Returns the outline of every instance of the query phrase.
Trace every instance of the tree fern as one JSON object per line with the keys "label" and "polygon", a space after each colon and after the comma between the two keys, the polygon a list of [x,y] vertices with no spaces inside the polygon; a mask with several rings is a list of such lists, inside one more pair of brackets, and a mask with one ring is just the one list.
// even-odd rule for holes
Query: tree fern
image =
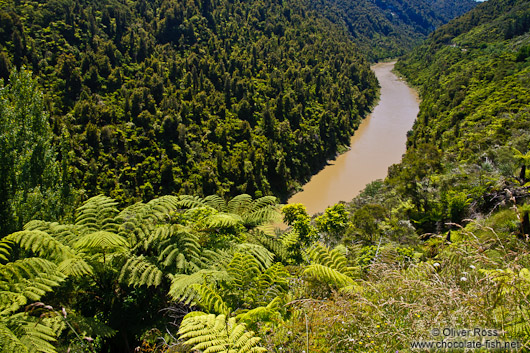
{"label": "tree fern", "polygon": [[56,352],[51,342],[55,340],[56,334],[54,330],[24,312],[16,312],[31,301],[38,301],[43,296],[61,283],[65,277],[57,271],[57,266],[52,262],[39,258],[24,258],[0,266],[0,347],[2,352]]}
{"label": "tree fern", "polygon": [[124,266],[122,268],[120,275],[119,280],[128,284],[128,285],[136,287],[141,285],[152,286],[156,286],[160,285],[164,274],[156,265],[146,260],[145,256],[135,256],[128,259]]}
{"label": "tree fern", "polygon": [[208,283],[216,283],[220,281],[226,281],[230,280],[230,277],[226,271],[222,271],[210,269],[203,269],[189,275],[185,274],[179,274],[172,276],[172,280],[169,292],[169,295],[175,300],[183,302],[187,304],[193,303],[195,304],[198,298],[198,293],[193,289],[193,285]]}
{"label": "tree fern", "polygon": [[96,231],[88,234],[82,237],[76,242],[75,246],[77,249],[89,252],[111,252],[123,250],[127,247],[128,243],[126,239],[119,235],[115,233],[102,230],[103,231]]}
{"label": "tree fern", "polygon": [[335,249],[331,250],[325,246],[319,243],[315,243],[312,248],[308,250],[307,254],[312,263],[305,268],[304,274],[310,278],[320,281],[339,288],[349,286],[354,284],[352,276],[355,274],[355,268],[347,266],[347,260],[343,254],[339,250]]}
{"label": "tree fern", "polygon": [[225,315],[221,315],[207,314],[199,312],[194,312],[187,315],[182,322],[179,331],[180,336],[188,345],[192,346],[192,350],[207,353],[219,352],[220,353],[256,353],[267,352],[266,349],[258,346],[260,338],[256,337],[252,331],[246,331],[245,324],[237,324],[235,318],[231,318],[227,320]]}
{"label": "tree fern", "polygon": [[82,206],[77,209],[77,214],[75,224],[81,228],[84,233],[90,233],[100,231],[114,232],[118,230],[118,224],[116,218],[119,212],[116,207],[118,203],[113,199],[103,195],[98,195],[87,200]]}
{"label": "tree fern", "polygon": [[213,313],[227,315],[232,311],[227,305],[223,299],[219,294],[218,290],[211,285],[199,284],[193,284],[190,289],[194,290],[197,294],[197,305],[201,307],[204,310],[209,313]]}

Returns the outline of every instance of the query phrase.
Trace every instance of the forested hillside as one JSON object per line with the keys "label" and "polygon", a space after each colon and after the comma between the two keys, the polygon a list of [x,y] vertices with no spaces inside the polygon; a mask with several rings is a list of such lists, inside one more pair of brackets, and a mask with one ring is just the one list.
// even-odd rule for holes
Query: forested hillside
{"label": "forested hillside", "polygon": [[341,147],[349,143],[349,138],[374,101],[377,84],[367,62],[340,26],[334,25],[300,1],[229,1],[225,0],[180,2],[166,0],[125,2],[116,0],[100,1],[63,0],[57,1],[23,1],[3,1],[0,7],[0,74],[7,84],[11,70],[31,69],[40,84],[55,140],[52,144],[59,153],[56,159],[67,165],[66,180],[84,195],[95,195],[102,191],[124,204],[162,194],[180,193],[233,195],[244,192],[254,195],[274,194],[285,197],[298,183],[304,181]]}
{"label": "forested hillside", "polygon": [[333,22],[344,22],[354,41],[371,60],[401,56],[420,43],[436,28],[465,13],[474,7],[477,3],[473,0],[441,0],[429,1],[415,0],[359,1],[337,0],[319,0],[311,3],[320,12],[325,13]]}
{"label": "forested hillside", "polygon": [[[418,222],[421,229],[432,231],[443,228],[443,222],[449,220],[458,221],[475,213],[488,212],[499,206],[498,202],[508,196],[497,195],[507,188],[517,197],[526,195],[528,178],[526,170],[530,140],[529,128],[530,82],[529,48],[530,42],[530,3],[526,1],[504,0],[484,3],[460,18],[436,31],[425,44],[416,49],[396,66],[406,76],[410,83],[418,86],[422,97],[419,115],[408,142],[408,151],[403,164],[390,170],[389,178],[409,196],[414,200],[417,214],[412,218]],[[441,175],[437,179],[432,174]]]}
{"label": "forested hillside", "polygon": [[[197,3],[154,2],[104,3],[48,2],[40,4],[21,1],[2,4],[2,74],[10,79],[0,90],[0,178],[2,231],[16,228],[0,240],[0,352],[290,352],[416,352],[430,348],[419,343],[446,343],[437,349],[488,352],[495,348],[524,353],[530,349],[530,2],[526,0],[489,0],[439,29],[396,66],[418,88],[422,99],[419,116],[409,136],[403,162],[390,167],[387,179],[373,182],[352,202],[330,206],[322,215],[309,216],[302,204],[281,205],[265,192],[285,193],[296,179],[275,179],[300,169],[309,172],[348,135],[336,129],[352,129],[375,96],[375,80],[353,45],[343,42],[347,32],[302,5],[285,1],[274,3],[203,2]],[[61,218],[52,212],[68,209],[69,198],[81,198],[105,190],[112,194],[91,197]],[[233,177],[208,183],[208,174]],[[36,76],[16,67],[19,62],[35,70]],[[280,219],[289,227],[284,230],[273,229]],[[19,228],[14,223],[38,217]],[[164,192],[181,194],[151,197]],[[167,33],[180,33],[178,41]]]}

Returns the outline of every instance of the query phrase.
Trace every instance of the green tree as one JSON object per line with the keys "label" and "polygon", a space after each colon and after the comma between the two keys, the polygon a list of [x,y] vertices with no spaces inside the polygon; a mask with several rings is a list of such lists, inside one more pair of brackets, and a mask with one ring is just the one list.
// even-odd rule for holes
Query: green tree
{"label": "green tree", "polygon": [[37,87],[37,83],[29,71],[23,69],[19,71],[14,70],[11,74],[8,86],[0,80],[0,236],[4,236],[20,227],[35,216],[47,214],[47,218],[54,213],[55,204],[58,199],[57,191],[60,180],[54,151],[51,143],[52,135],[44,105],[42,94]]}
{"label": "green tree", "polygon": [[326,209],[324,214],[320,216],[315,219],[318,231],[327,233],[331,241],[340,239],[343,232],[347,229],[350,224],[348,218],[349,212],[346,211],[344,204],[336,204]]}

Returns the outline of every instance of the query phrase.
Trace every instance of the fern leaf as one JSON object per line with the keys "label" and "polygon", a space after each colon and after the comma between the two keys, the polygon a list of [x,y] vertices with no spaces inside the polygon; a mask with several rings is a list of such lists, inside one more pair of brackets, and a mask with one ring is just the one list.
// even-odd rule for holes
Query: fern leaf
{"label": "fern leaf", "polygon": [[217,352],[228,353],[262,353],[267,351],[266,349],[258,346],[260,338],[255,336],[252,331],[246,331],[245,324],[237,324],[236,319],[232,318],[227,321],[225,315],[220,315],[216,316],[212,314],[198,313],[191,313],[186,315],[181,324],[179,331],[182,339],[186,340],[185,343],[192,346],[192,350],[202,351],[205,353]]}
{"label": "fern leaf", "polygon": [[233,258],[231,262],[227,265],[227,271],[230,276],[235,287],[242,288],[247,286],[259,275],[260,271],[258,263],[254,257],[250,255],[246,254],[236,253]]}
{"label": "fern leaf", "polygon": [[194,284],[190,286],[197,294],[197,305],[198,305],[205,310],[210,313],[215,313],[227,315],[230,313],[230,309],[218,293],[218,291],[207,285],[201,284]]}
{"label": "fern leaf", "polygon": [[252,203],[252,198],[250,195],[246,194],[241,194],[234,197],[227,203],[226,212],[237,214],[241,215],[242,214],[246,213],[250,207]]}
{"label": "fern leaf", "polygon": [[123,266],[120,274],[119,281],[124,282],[135,287],[143,285],[156,287],[160,285],[163,277],[162,271],[154,264],[150,262],[143,256],[134,257],[129,258],[125,265]]}
{"label": "fern leaf", "polygon": [[4,323],[0,321],[0,351],[6,353],[10,352],[11,353],[28,353],[29,351],[28,347],[26,347],[9,327]]}
{"label": "fern leaf", "polygon": [[5,238],[4,238],[0,240],[0,261],[5,262],[9,261],[9,258],[12,250],[11,246],[11,242],[9,241]]}
{"label": "fern leaf", "polygon": [[354,284],[353,283],[353,279],[337,270],[330,267],[318,264],[311,264],[304,270],[304,274],[316,280],[330,284],[339,288]]}
{"label": "fern leaf", "polygon": [[236,227],[242,224],[243,220],[239,215],[227,213],[218,213],[207,216],[203,220],[203,224],[204,228],[208,229],[219,228],[227,228]]}
{"label": "fern leaf", "polygon": [[174,300],[181,301],[187,304],[193,303],[196,301],[198,294],[192,289],[192,285],[198,284],[213,283],[224,280],[228,280],[231,278],[226,271],[221,271],[210,269],[203,269],[189,275],[182,274],[173,276],[172,282],[168,293]]}
{"label": "fern leaf", "polygon": [[264,247],[260,245],[256,244],[246,243],[241,244],[237,244],[235,247],[235,251],[239,252],[248,253],[252,255],[256,259],[259,266],[262,270],[267,268],[271,266],[274,258],[274,254],[269,251]]}
{"label": "fern leaf", "polygon": [[35,254],[45,258],[49,258],[57,260],[61,260],[73,257],[75,256],[75,252],[69,247],[63,244],[47,233],[39,230],[34,230],[30,231],[26,230],[10,234],[6,238],[7,240],[18,244],[22,248],[32,252]]}
{"label": "fern leaf", "polygon": [[18,336],[21,344],[28,348],[28,352],[56,353],[55,347],[50,343],[56,341],[56,333],[50,328],[40,323],[33,318],[28,316],[24,313],[20,313],[15,315],[11,316],[10,320],[12,321],[16,320],[20,323],[15,330],[15,335]]}
{"label": "fern leaf", "polygon": [[77,215],[75,224],[85,230],[84,233],[88,233],[100,231],[114,232],[118,230],[118,225],[116,218],[119,212],[117,208],[117,201],[103,195],[98,195],[87,200],[82,206],[77,209]]}
{"label": "fern leaf", "polygon": [[27,298],[23,294],[10,291],[0,291],[0,315],[4,316],[12,313],[16,311],[21,307],[27,303]]}
{"label": "fern leaf", "polygon": [[92,274],[93,270],[92,266],[87,263],[84,259],[78,256],[73,256],[75,257],[68,258],[59,263],[57,270],[62,273],[68,276],[79,277],[86,275]]}
{"label": "fern leaf", "polygon": [[89,251],[102,251],[106,252],[111,251],[124,250],[128,245],[126,239],[115,233],[104,231],[96,231],[88,234],[79,239],[75,245],[77,249]]}

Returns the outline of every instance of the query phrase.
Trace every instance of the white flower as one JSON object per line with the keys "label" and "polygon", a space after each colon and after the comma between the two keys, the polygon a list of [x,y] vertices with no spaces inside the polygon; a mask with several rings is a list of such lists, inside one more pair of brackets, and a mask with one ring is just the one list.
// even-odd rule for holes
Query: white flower
{"label": "white flower", "polygon": [[473,269],[477,268],[473,265],[468,266],[472,269]]}
{"label": "white flower", "polygon": [[461,277],[461,279],[460,280],[464,282],[468,281],[467,280],[467,278],[465,277]]}

